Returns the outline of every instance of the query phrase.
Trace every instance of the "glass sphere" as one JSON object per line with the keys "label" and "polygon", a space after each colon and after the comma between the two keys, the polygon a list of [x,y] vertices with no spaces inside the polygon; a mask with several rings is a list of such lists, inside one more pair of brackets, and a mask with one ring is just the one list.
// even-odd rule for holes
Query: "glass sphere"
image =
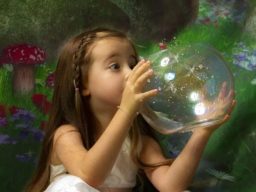
{"label": "glass sphere", "polygon": [[150,126],[159,132],[165,134],[169,134],[181,131],[183,132],[190,131],[195,128],[203,127],[207,127],[222,121],[228,110],[231,106],[234,97],[233,78],[231,73],[225,61],[215,48],[202,44],[196,44],[180,49],[176,48],[174,52],[168,49],[162,50],[154,54],[150,55],[148,59],[151,61],[154,72],[154,76],[149,80],[146,86],[146,90],[155,89],[156,87],[159,91],[157,95],[145,102],[141,110],[141,114]]}

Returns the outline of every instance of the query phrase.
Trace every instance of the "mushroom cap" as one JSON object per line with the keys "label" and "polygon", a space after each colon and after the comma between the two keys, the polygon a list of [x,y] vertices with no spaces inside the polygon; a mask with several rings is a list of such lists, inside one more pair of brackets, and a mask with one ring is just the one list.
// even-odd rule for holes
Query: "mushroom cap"
{"label": "mushroom cap", "polygon": [[44,62],[46,58],[46,54],[44,50],[36,46],[28,44],[15,44],[17,45],[12,45],[7,47],[3,49],[1,57],[1,63],[5,63],[17,65],[20,64],[33,65],[40,64],[44,63]]}

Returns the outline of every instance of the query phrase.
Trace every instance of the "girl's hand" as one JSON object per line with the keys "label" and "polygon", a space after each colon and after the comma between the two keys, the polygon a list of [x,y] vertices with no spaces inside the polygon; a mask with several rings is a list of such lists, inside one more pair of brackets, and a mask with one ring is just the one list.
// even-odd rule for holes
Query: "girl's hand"
{"label": "girl's hand", "polygon": [[150,63],[149,61],[141,60],[133,69],[127,78],[120,105],[120,108],[124,110],[132,115],[139,111],[141,104],[147,99],[156,95],[157,93],[157,89],[150,90],[145,92],[143,92],[144,87],[147,82],[148,79],[153,75],[153,71],[150,67]]}
{"label": "girl's hand", "polygon": [[[207,111],[204,115],[200,116],[200,119],[213,119],[219,116],[223,116],[223,113],[225,113],[225,115],[222,119],[218,120],[216,124],[213,125],[208,127],[203,128],[210,131],[213,131],[223,124],[224,123],[229,120],[231,114],[235,106],[236,102],[237,101],[231,99],[234,97],[234,92],[235,91],[231,90],[227,93],[227,86],[225,81],[222,85],[221,89],[217,98],[213,102],[209,102],[205,101],[204,103],[206,104]],[[231,106],[228,108],[227,110],[227,106]]]}

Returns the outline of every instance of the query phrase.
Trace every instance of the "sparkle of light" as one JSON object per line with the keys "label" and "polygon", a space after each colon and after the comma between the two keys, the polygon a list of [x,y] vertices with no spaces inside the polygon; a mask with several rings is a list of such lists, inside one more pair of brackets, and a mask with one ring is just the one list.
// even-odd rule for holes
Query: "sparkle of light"
{"label": "sparkle of light", "polygon": [[170,61],[170,58],[169,57],[165,57],[161,60],[160,65],[160,66],[164,67],[168,65]]}
{"label": "sparkle of light", "polygon": [[190,95],[190,100],[193,101],[198,101],[199,100],[199,96],[198,92],[192,92]]}
{"label": "sparkle of light", "polygon": [[201,115],[205,114],[206,109],[204,104],[203,103],[199,103],[195,105],[194,111],[196,115]]}
{"label": "sparkle of light", "polygon": [[166,73],[164,76],[164,77],[166,81],[170,81],[174,79],[175,77],[175,73],[169,72],[170,73]]}

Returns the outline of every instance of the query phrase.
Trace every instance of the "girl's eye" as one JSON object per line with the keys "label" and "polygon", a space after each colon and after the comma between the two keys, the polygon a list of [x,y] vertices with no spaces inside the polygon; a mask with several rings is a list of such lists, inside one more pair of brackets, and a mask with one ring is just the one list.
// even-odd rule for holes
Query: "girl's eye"
{"label": "girl's eye", "polygon": [[137,59],[135,57],[131,57],[129,60],[129,65],[130,69],[133,69],[137,64]]}
{"label": "girl's eye", "polygon": [[129,64],[130,69],[133,69],[136,65],[138,63],[135,62],[133,62]]}
{"label": "girl's eye", "polygon": [[120,65],[117,63],[113,63],[115,64],[112,64],[108,67],[112,70],[119,70],[120,69]]}

